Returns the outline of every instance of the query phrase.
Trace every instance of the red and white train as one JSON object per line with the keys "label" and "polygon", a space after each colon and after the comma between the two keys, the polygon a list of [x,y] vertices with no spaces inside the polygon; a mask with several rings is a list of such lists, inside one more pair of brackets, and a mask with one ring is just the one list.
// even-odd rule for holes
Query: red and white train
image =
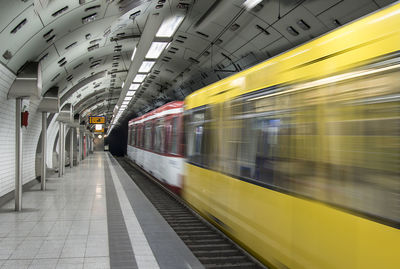
{"label": "red and white train", "polygon": [[184,152],[183,111],[183,101],[174,101],[166,104],[146,114],[134,119],[129,122],[128,145],[127,150],[128,157],[167,186],[173,191],[179,194],[182,186],[184,162]]}

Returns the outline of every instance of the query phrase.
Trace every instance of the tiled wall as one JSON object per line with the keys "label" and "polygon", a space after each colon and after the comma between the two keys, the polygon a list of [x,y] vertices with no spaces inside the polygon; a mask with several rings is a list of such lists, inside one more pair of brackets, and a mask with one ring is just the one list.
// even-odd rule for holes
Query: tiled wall
{"label": "tiled wall", "polygon": [[35,165],[36,161],[40,162],[41,160],[37,158],[36,153],[38,141],[40,136],[42,127],[41,120],[41,112],[37,112],[37,108],[41,100],[24,100],[23,105],[26,104],[26,107],[29,112],[29,116],[28,127],[22,127],[22,136],[23,154],[22,158],[23,164],[23,184],[35,178],[36,176],[35,169]]}
{"label": "tiled wall", "polygon": [[[0,197],[14,189],[15,173],[15,99],[7,99],[8,92],[16,76],[0,63]],[[23,163],[23,183],[30,181],[36,177],[35,168],[36,161],[41,161],[36,159],[36,151],[41,131],[41,112],[37,112],[37,108],[41,100],[29,99],[24,99],[23,104],[29,112],[28,128],[23,127],[22,133],[23,155],[22,159]],[[56,129],[50,125],[48,129],[48,138],[50,133],[58,133]],[[52,144],[48,143],[51,151],[54,144],[54,138]]]}
{"label": "tiled wall", "polygon": [[5,66],[0,65],[0,196],[1,196],[14,189],[15,161],[15,99],[7,100],[7,95],[10,87],[16,76],[4,67]]}

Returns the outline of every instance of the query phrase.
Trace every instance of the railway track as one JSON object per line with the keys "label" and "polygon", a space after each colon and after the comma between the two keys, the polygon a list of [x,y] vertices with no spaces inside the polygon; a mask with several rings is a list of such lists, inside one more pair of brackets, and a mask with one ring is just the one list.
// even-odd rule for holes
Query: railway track
{"label": "railway track", "polygon": [[203,265],[206,268],[244,268],[248,269],[257,268],[267,268],[264,266],[236,244],[225,235],[188,207],[182,199],[174,194],[140,168],[127,159],[121,157],[116,159],[150,201],[187,246]]}

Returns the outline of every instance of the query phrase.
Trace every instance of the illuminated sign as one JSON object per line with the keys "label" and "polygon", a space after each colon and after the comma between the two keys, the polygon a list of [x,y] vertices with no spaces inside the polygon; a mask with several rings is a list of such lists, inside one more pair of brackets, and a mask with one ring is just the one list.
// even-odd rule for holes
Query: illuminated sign
{"label": "illuminated sign", "polygon": [[103,116],[89,116],[89,123],[92,124],[105,124],[106,120],[107,119]]}

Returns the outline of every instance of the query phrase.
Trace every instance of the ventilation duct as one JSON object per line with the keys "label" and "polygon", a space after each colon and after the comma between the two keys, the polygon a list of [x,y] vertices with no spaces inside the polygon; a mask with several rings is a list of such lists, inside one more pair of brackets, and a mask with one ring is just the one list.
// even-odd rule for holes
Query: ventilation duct
{"label": "ventilation duct", "polygon": [[38,62],[28,62],[18,71],[17,76],[12,85],[8,93],[8,99],[18,98],[22,98],[26,97],[27,98],[33,97],[34,98],[39,98],[41,93],[42,87],[42,76],[40,66]]}

